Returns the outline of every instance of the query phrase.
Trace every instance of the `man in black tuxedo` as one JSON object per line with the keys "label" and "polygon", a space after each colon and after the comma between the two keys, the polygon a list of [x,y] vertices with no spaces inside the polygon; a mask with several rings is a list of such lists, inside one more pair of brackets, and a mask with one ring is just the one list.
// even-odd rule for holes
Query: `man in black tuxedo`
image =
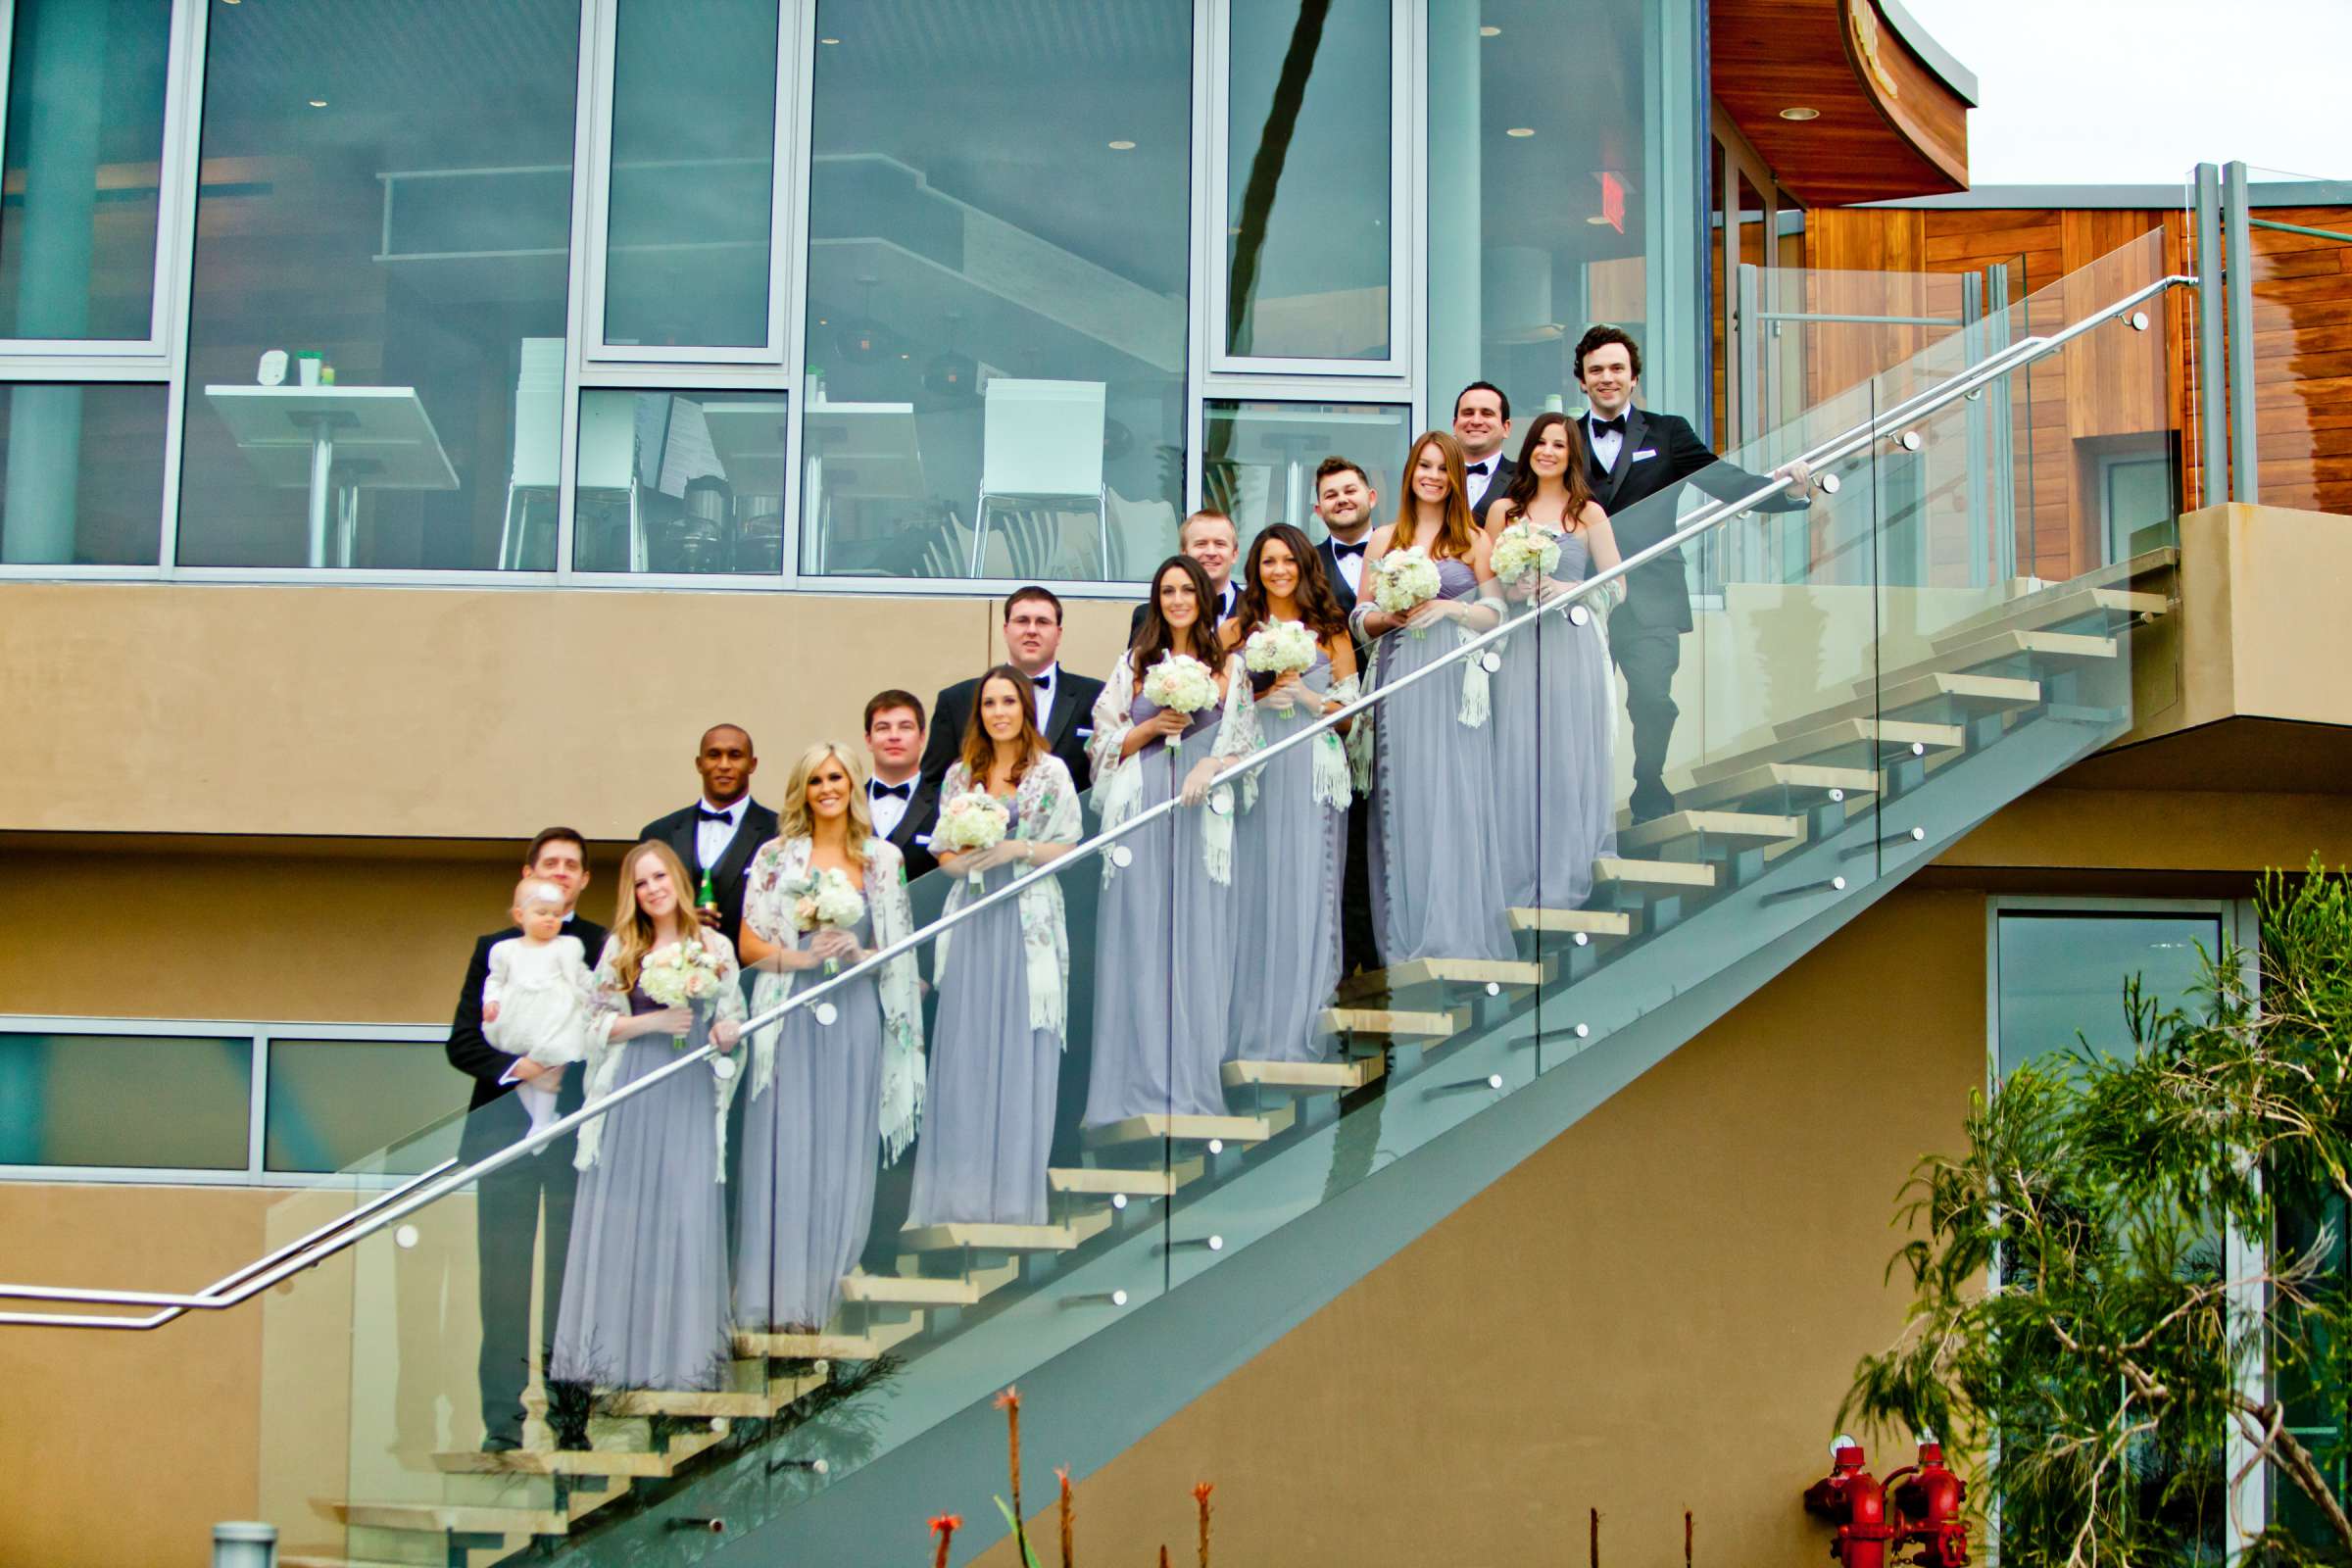
{"label": "man in black tuxedo", "polygon": [[[1210,630],[1235,612],[1239,589],[1232,576],[1240,555],[1237,530],[1231,518],[1221,512],[1205,509],[1188,515],[1179,529],[1179,551],[1201,564],[1218,598],[1208,621]],[[1129,647],[1133,646],[1142,631],[1147,606],[1139,603],[1131,617]]]}
{"label": "man in black tuxedo", "polygon": [[[1003,629],[1007,662],[1029,678],[1036,694],[1039,727],[1052,754],[1063,761],[1081,795],[1091,789],[1092,773],[1085,748],[1093,736],[1092,710],[1103,687],[1100,680],[1071,672],[1058,666],[1058,648],[1062,633],[1062,605],[1046,587],[1028,586],[1015,590],[1004,602]],[[959,752],[981,677],[976,676],[944,688],[935,699],[931,731],[920,762],[922,782],[935,795]]]}
{"label": "man in black tuxedo", "polygon": [[[1676,532],[1676,496],[1686,481],[1722,500],[1750,494],[1767,480],[1720,460],[1680,416],[1642,410],[1633,404],[1641,370],[1640,349],[1628,332],[1613,326],[1597,325],[1585,332],[1576,349],[1576,373],[1591,405],[1584,416],[1592,492],[1609,515],[1618,548],[1628,558]],[[1678,710],[1670,691],[1681,658],[1681,638],[1693,627],[1683,552],[1679,546],[1627,574],[1627,598],[1609,618],[1611,657],[1625,676],[1634,746],[1631,813],[1636,822],[1662,816],[1674,808],[1661,777]],[[1811,503],[1804,464],[1784,465],[1791,486],[1757,509],[1776,512],[1804,510]]]}
{"label": "man in black tuxedo", "polygon": [[1475,520],[1484,527],[1489,507],[1506,492],[1516,463],[1503,451],[1512,427],[1508,398],[1497,386],[1484,380],[1471,382],[1456,398],[1451,431],[1463,452],[1469,500]]}
{"label": "man in black tuxedo", "polygon": [[[477,1201],[478,1296],[482,1332],[478,1369],[487,1451],[509,1451],[521,1446],[524,1412],[521,1400],[528,1381],[533,1250],[544,1206],[546,1224],[540,1300],[543,1365],[555,1330],[574,1198],[573,1140],[567,1135],[479,1180]],[[529,1132],[529,1113],[511,1091],[515,1084],[557,1079],[558,1114],[570,1114],[583,1104],[583,1068],[548,1067],[499,1051],[484,1036],[482,993],[493,945],[522,933],[514,925],[476,939],[445,1049],[450,1063],[474,1080],[458,1157],[469,1165],[518,1141]],[[589,881],[584,839],[570,828],[551,827],[536,835],[526,855],[522,876],[561,888],[566,901],[565,932],[579,939],[593,967],[608,938],[604,928],[571,910]],[[585,1391],[550,1384],[551,1419],[564,1445],[585,1447]]]}
{"label": "man in black tuxedo", "polygon": [[779,831],[777,813],[751,799],[750,786],[759,761],[751,736],[740,725],[718,724],[704,732],[694,763],[704,785],[700,802],[644,825],[638,840],[667,842],[685,865],[690,879],[689,896],[699,901],[699,888],[708,871],[717,906],[717,916],[699,910],[705,924],[713,925],[733,944],[739,943],[745,887],[754,854]]}
{"label": "man in black tuxedo", "polygon": [[938,784],[925,779],[921,771],[926,723],[923,703],[910,692],[890,688],[870,698],[864,709],[864,734],[872,769],[867,786],[875,832],[901,851],[908,882],[916,881],[937,866],[929,844],[938,809]]}
{"label": "man in black tuxedo", "polygon": [[[1356,602],[1368,537],[1373,527],[1379,497],[1362,467],[1345,457],[1331,456],[1319,463],[1315,476],[1315,508],[1329,535],[1315,546],[1326,578],[1343,607],[1350,610]],[[1341,904],[1344,973],[1381,969],[1369,893],[1367,835],[1371,811],[1367,801],[1350,797]],[[1357,631],[1352,633],[1358,670],[1368,678],[1370,642]]]}

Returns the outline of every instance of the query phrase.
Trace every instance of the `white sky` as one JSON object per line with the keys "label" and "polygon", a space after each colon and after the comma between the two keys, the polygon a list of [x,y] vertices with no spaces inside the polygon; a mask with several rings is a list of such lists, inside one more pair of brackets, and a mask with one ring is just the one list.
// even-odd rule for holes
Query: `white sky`
{"label": "white sky", "polygon": [[1981,81],[1980,106],[1969,116],[1971,184],[2178,182],[2197,162],[2243,162],[2287,172],[2352,179],[2352,112],[2347,112],[2347,72],[2352,70],[2352,0],[1902,0],[1903,6]]}

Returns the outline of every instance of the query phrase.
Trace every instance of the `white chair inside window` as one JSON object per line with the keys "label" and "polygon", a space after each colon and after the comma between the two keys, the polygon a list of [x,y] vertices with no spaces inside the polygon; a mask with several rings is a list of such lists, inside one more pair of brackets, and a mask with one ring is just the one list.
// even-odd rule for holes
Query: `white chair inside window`
{"label": "white chair inside window", "polygon": [[639,498],[640,454],[638,450],[639,423],[635,406],[644,393],[631,397],[604,395],[582,397],[577,444],[577,499],[575,503],[575,530],[591,507],[617,499],[626,507],[627,572],[642,573],[649,569],[648,544]]}
{"label": "white chair inside window", "polygon": [[1049,517],[1077,502],[1097,512],[1101,553],[1097,572],[1109,569],[1108,514],[1103,493],[1104,384],[1098,382],[995,377],[985,384],[982,466],[970,561],[971,576],[982,576],[995,509],[1014,514],[1005,536],[1012,574],[1042,575],[1041,566],[1054,556],[1058,529],[1052,529]]}
{"label": "white chair inside window", "polygon": [[545,564],[532,563],[529,570],[554,567],[560,487],[564,341],[560,336],[521,339],[512,432],[514,459],[497,561],[499,570],[523,569],[532,556],[533,534],[544,536]]}

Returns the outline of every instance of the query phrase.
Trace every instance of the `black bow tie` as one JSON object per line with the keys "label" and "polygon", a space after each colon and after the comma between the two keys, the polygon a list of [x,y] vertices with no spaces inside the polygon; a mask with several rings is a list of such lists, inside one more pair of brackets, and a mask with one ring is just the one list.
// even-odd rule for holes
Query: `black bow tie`
{"label": "black bow tie", "polygon": [[1596,416],[1590,418],[1590,428],[1593,437],[1612,432],[1622,436],[1625,432],[1627,424],[1626,416],[1621,415],[1612,418],[1601,418]]}
{"label": "black bow tie", "polygon": [[1042,689],[1050,688],[1054,683],[1054,677],[1050,675],[1038,675],[1030,677],[1035,687]]}
{"label": "black bow tie", "polygon": [[697,821],[724,822],[732,825],[734,821],[731,808],[726,811],[714,811],[697,805]]}
{"label": "black bow tie", "polygon": [[1367,550],[1368,541],[1359,541],[1352,544],[1343,543],[1333,540],[1332,547],[1335,557],[1341,558],[1351,557],[1361,558]]}
{"label": "black bow tie", "polygon": [[1470,474],[1487,474],[1490,470],[1490,460],[1483,460],[1478,462],[1467,465],[1465,471]]}
{"label": "black bow tie", "polygon": [[893,786],[875,780],[869,780],[869,791],[871,798],[877,800],[887,797],[894,797],[903,801],[911,801],[912,780]]}

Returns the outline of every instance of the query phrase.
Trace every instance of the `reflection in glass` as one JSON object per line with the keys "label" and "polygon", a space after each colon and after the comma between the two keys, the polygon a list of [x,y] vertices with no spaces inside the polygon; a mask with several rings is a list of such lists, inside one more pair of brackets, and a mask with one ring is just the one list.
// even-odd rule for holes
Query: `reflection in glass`
{"label": "reflection in glass", "polygon": [[[591,389],[581,393],[574,560],[580,571],[775,574],[781,571],[787,397],[780,393],[741,392],[712,393]],[[544,530],[531,536],[553,561],[552,510]]]}
{"label": "reflection in glass", "polygon": [[766,344],[779,7],[766,0],[622,0],[616,18],[605,318],[607,344],[755,347]]}
{"label": "reflection in glass", "polygon": [[18,0],[14,10],[6,115],[6,205],[0,216],[0,338],[144,340],[150,335],[171,8],[169,0]]}
{"label": "reflection in glass", "polygon": [[[208,39],[178,544],[184,565],[512,568],[514,514],[558,482],[579,7],[479,7],[447,0],[277,0],[214,9]],[[270,351],[294,357],[281,371]]]}
{"label": "reflection in glass", "polygon": [[[467,1082],[450,1071],[445,1053],[436,1042],[270,1039],[264,1123],[264,1170],[329,1173],[353,1166],[376,1151],[466,1107]],[[429,1139],[392,1151],[376,1166],[397,1174],[414,1174],[443,1155]]]}
{"label": "reflection in glass", "polygon": [[0,1165],[29,1165],[240,1170],[246,1167],[252,1043],[248,1038],[222,1039],[0,1033]]}
{"label": "reflection in glass", "polygon": [[2079,1034],[2094,1050],[2115,1054],[2132,1049],[2122,1005],[2126,979],[2139,975],[2143,995],[2184,1007],[2190,1005],[2189,989],[2201,975],[2200,947],[2207,954],[2219,953],[2219,919],[2212,914],[2081,913],[2045,914],[2003,912],[1998,923],[1999,1071],[2004,1075],[2021,1064],[2077,1048]]}
{"label": "reflection in glass", "polygon": [[1303,404],[1217,399],[1205,403],[1203,441],[1203,504],[1227,512],[1244,546],[1268,524],[1285,521],[1304,530],[1317,543],[1328,534],[1314,511],[1316,466],[1328,456],[1342,456],[1359,465],[1382,501],[1376,514],[1385,520],[1397,503],[1395,472],[1409,438],[1409,408],[1402,405]]}
{"label": "reflection in glass", "polygon": [[23,384],[0,387],[0,561],[12,564],[153,564],[159,552],[167,413],[167,388],[126,384]]}
{"label": "reflection in glass", "polygon": [[1380,360],[1390,355],[1391,0],[1298,0],[1290,4],[1250,3],[1231,7],[1228,99],[1226,345],[1232,355]]}
{"label": "reflection in glass", "polygon": [[[1107,25],[1100,8],[1070,0],[1017,0],[967,10],[877,8],[832,0],[819,6],[814,66],[801,567],[811,574],[1137,580],[1163,555],[1184,498],[1192,6],[1183,0],[1130,0]],[[1018,102],[1052,112],[1007,113]]]}
{"label": "reflection in glass", "polygon": [[1456,390],[1478,378],[1501,385],[1521,421],[1547,408],[1582,406],[1570,354],[1585,325],[1603,321],[1628,328],[1645,347],[1642,403],[1704,422],[1705,410],[1687,398],[1697,356],[1661,353],[1663,339],[1692,340],[1698,293],[1677,225],[1698,209],[1697,159],[1684,140],[1696,114],[1690,84],[1699,66],[1673,48],[1691,34],[1689,0],[1431,0],[1429,23],[1429,406],[1433,422],[1443,423]]}

